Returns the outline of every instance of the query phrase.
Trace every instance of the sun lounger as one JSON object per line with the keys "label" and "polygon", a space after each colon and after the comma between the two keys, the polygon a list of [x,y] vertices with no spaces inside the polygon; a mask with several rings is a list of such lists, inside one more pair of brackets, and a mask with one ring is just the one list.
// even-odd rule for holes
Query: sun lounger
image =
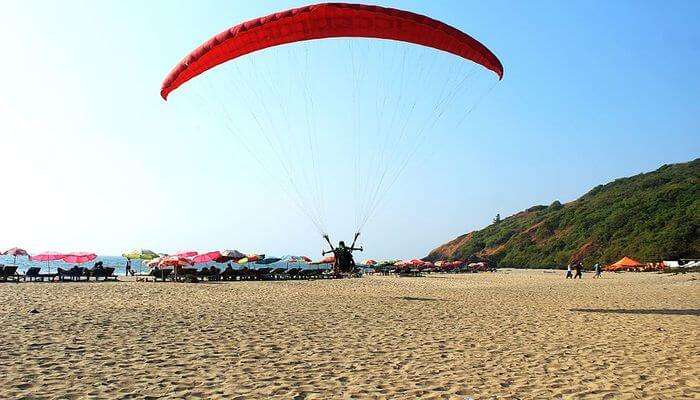
{"label": "sun lounger", "polygon": [[286,267],[280,267],[276,268],[273,268],[270,272],[269,274],[271,278],[276,280],[280,279],[284,279],[286,278],[285,273],[287,269]]}
{"label": "sun lounger", "polygon": [[89,271],[85,268],[75,266],[68,270],[58,268],[58,275],[59,281],[65,282],[66,280],[73,281],[79,281],[85,278],[85,280],[89,280],[89,275],[90,277]]}
{"label": "sun lounger", "polygon": [[37,267],[29,267],[23,276],[22,274],[21,278],[25,281],[29,280],[30,281],[44,281],[44,279],[48,279],[52,281],[58,276],[56,273],[48,273],[44,274],[40,273],[41,268]]}
{"label": "sun lounger", "polygon": [[266,280],[271,278],[270,273],[272,269],[271,267],[263,267],[261,268],[257,268],[254,270],[257,277],[257,279]]}
{"label": "sun lounger", "polygon": [[313,279],[318,277],[319,275],[319,270],[314,268],[308,268],[310,269],[305,269],[301,270],[299,274],[301,278],[306,279]]}
{"label": "sun lounger", "polygon": [[217,281],[221,280],[221,273],[219,269],[215,267],[212,266],[211,268],[206,268],[206,267],[201,270],[196,272],[196,276],[200,278],[205,278],[209,281]]}
{"label": "sun lounger", "polygon": [[59,281],[72,280],[73,274],[72,270],[66,270],[59,267],[57,270],[58,277]]}
{"label": "sun lounger", "polygon": [[239,271],[232,268],[226,268],[221,274],[221,279],[225,281],[232,281],[236,280],[239,275]]}
{"label": "sun lounger", "polygon": [[4,266],[4,267],[0,269],[0,280],[4,282],[10,281],[19,282],[19,277],[20,277],[17,273],[17,266]]}
{"label": "sun lounger", "polygon": [[23,281],[29,280],[31,281],[40,279],[43,280],[43,279],[40,275],[40,268],[38,267],[29,267],[23,276]]}
{"label": "sun lounger", "polygon": [[173,271],[172,269],[153,269],[149,275],[153,276],[155,279],[156,282],[159,279],[163,281],[170,277]]}
{"label": "sun lounger", "polygon": [[301,271],[301,269],[297,267],[295,267],[287,269],[285,273],[288,279],[299,279],[300,269]]}
{"label": "sun lounger", "polygon": [[103,281],[112,280],[117,281],[117,277],[114,273],[115,269],[114,267],[105,267],[101,268],[95,269],[88,271],[90,276],[94,277],[97,282],[102,277]]}

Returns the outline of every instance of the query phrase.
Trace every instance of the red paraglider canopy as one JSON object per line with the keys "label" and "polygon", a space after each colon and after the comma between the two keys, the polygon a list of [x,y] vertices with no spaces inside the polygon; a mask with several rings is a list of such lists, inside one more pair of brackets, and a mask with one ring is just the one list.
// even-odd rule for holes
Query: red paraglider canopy
{"label": "red paraglider canopy", "polygon": [[216,35],[189,54],[168,74],[161,87],[161,95],[166,101],[169,93],[196,76],[222,63],[259,50],[288,43],[318,39],[344,37],[360,37],[395,40],[426,46],[454,54],[477,63],[497,74],[500,80],[503,76],[503,66],[496,56],[480,42],[463,32],[444,23],[425,16],[406,11],[376,6],[340,3],[325,3],[298,8],[255,19],[235,26]]}

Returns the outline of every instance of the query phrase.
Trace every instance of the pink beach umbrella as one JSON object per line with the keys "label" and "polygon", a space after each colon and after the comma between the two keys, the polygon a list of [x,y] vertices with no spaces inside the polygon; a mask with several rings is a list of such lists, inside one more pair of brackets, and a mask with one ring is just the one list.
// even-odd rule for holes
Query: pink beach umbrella
{"label": "pink beach umbrella", "polygon": [[83,252],[74,252],[66,254],[64,258],[63,256],[63,260],[67,263],[73,263],[80,264],[94,260],[97,256],[93,253]]}
{"label": "pink beach umbrella", "polygon": [[48,272],[50,273],[51,271],[50,265],[50,261],[62,260],[67,254],[55,252],[45,252],[36,255],[30,256],[30,261],[43,262],[47,263]]}
{"label": "pink beach umbrella", "polygon": [[29,256],[28,252],[25,250],[20,248],[14,247],[2,253],[2,255],[10,256],[14,257],[13,264],[16,264],[16,258],[19,256]]}
{"label": "pink beach umbrella", "polygon": [[211,262],[216,260],[222,257],[222,255],[220,251],[213,251],[207,253],[199,254],[195,256],[191,259],[194,264],[199,264]]}
{"label": "pink beach umbrella", "polygon": [[190,258],[198,255],[198,252],[196,251],[186,251],[184,252],[176,253],[174,256]]}

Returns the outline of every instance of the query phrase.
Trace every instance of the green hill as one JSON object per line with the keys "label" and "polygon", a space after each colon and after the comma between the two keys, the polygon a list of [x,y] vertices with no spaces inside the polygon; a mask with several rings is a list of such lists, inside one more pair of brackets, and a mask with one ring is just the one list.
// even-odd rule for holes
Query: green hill
{"label": "green hill", "polygon": [[626,255],[641,261],[657,261],[663,259],[700,258],[700,158],[688,163],[665,165],[655,171],[617,180],[594,188],[579,199],[563,205],[557,201],[548,206],[542,205],[532,207],[479,230],[461,236],[435,249],[427,256],[425,260],[483,258],[494,261],[501,267],[547,267],[564,265],[571,261],[581,261],[587,264],[594,262],[613,262]]}

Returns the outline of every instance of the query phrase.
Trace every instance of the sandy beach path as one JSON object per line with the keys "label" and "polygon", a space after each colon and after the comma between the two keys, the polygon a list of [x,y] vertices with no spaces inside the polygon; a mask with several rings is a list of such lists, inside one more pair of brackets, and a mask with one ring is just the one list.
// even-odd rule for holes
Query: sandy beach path
{"label": "sandy beach path", "polygon": [[169,398],[296,399],[359,398],[489,399],[494,398],[687,399],[700,398],[700,289],[698,275],[608,274],[596,281],[589,274],[581,281],[566,281],[559,272],[505,270],[494,273],[459,275],[436,275],[420,278],[372,277],[348,280],[182,284],[133,282],[45,284],[0,284],[0,398],[85,398],[144,399]]}

